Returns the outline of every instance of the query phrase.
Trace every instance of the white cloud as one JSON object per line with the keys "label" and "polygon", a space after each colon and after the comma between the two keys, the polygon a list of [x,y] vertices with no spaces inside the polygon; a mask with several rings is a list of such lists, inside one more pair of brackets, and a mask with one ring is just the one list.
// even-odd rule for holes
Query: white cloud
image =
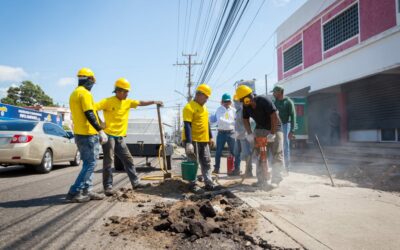
{"label": "white cloud", "polygon": [[63,88],[63,86],[72,85],[76,84],[76,78],[70,77],[65,77],[60,79],[59,79],[57,83],[58,86],[62,86]]}
{"label": "white cloud", "polygon": [[7,96],[7,92],[8,88],[0,88],[0,98],[3,98]]}
{"label": "white cloud", "polygon": [[4,82],[9,81],[19,82],[21,81],[29,75],[21,68],[17,67],[13,67],[2,65],[0,65],[0,82]]}
{"label": "white cloud", "polygon": [[273,0],[273,2],[276,6],[281,7],[282,7],[288,4],[291,0]]}
{"label": "white cloud", "polygon": [[13,83],[13,85],[12,83],[9,87],[1,88],[0,89],[0,98],[3,98],[7,96],[7,92],[10,87],[18,87],[18,85]]}

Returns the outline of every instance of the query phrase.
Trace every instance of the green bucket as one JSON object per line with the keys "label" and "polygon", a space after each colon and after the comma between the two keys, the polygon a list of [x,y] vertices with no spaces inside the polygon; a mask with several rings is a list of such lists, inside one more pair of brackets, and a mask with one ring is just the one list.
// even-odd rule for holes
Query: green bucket
{"label": "green bucket", "polygon": [[194,162],[190,161],[188,162],[182,162],[181,165],[182,178],[185,180],[190,181],[195,181],[197,176],[198,165],[197,162]]}

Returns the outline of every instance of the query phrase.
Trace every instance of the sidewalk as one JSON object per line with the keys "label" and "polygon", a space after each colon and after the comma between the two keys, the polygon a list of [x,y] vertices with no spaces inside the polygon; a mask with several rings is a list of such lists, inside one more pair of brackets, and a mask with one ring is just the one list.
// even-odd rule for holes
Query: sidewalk
{"label": "sidewalk", "polygon": [[[255,179],[245,180],[244,185],[235,186],[230,189],[240,198],[260,213],[269,221],[295,241],[305,248],[310,249],[398,249],[400,242],[399,236],[400,228],[400,194],[361,188],[351,182],[340,180],[334,180],[337,187],[331,187],[329,177],[292,172],[284,180],[278,188],[270,191],[260,191],[249,186]],[[220,183],[233,182],[222,176]],[[294,171],[305,167],[300,165],[293,165]],[[305,166],[318,168],[323,166],[313,166],[309,164]]]}

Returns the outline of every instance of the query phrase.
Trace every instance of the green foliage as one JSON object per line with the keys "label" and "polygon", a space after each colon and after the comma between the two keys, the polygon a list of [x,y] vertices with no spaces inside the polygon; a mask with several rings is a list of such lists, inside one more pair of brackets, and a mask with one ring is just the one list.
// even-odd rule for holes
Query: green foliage
{"label": "green foliage", "polygon": [[69,126],[64,124],[63,126],[62,124],[63,129],[68,131],[72,129],[69,127]]}
{"label": "green foliage", "polygon": [[19,87],[10,87],[7,91],[7,96],[1,99],[2,103],[14,105],[19,106],[33,106],[37,105],[46,106],[57,106],[53,102],[52,98],[45,94],[39,85],[35,84],[30,81],[23,81]]}

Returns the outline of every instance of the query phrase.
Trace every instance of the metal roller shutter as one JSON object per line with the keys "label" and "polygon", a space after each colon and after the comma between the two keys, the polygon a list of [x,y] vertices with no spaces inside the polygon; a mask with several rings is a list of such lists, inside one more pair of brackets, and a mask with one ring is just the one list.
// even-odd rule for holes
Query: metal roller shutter
{"label": "metal roller shutter", "polygon": [[387,129],[400,128],[400,75],[385,75],[378,75],[352,83],[346,84],[343,88],[346,94],[347,98],[348,130],[379,129]]}

